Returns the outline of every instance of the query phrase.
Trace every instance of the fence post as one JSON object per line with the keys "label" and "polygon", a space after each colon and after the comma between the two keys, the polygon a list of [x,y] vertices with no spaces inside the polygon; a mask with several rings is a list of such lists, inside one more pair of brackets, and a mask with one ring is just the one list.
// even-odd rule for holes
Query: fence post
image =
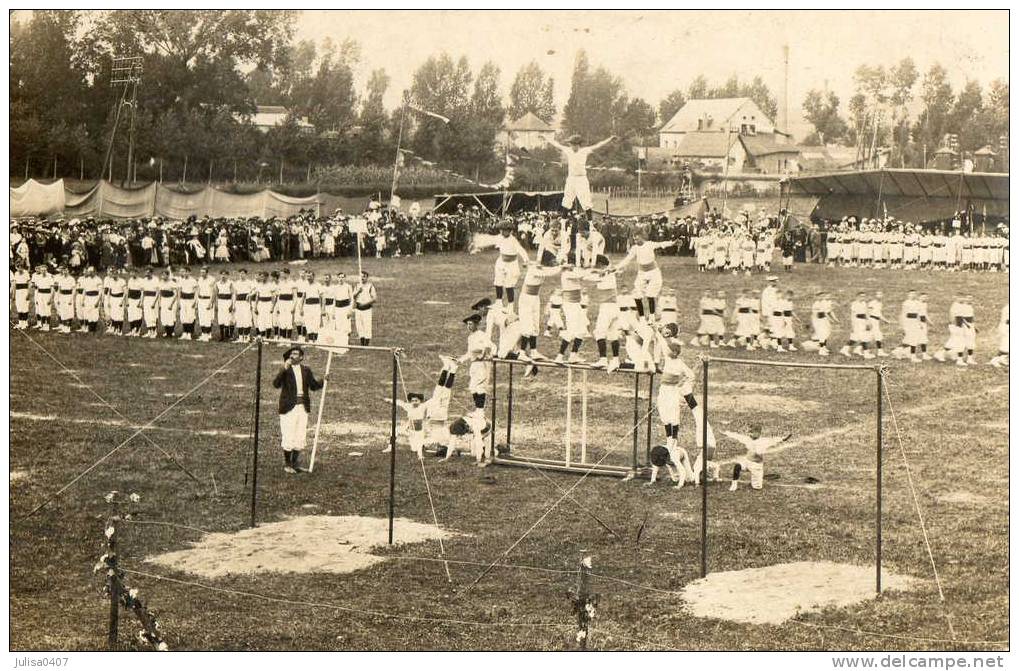
{"label": "fence post", "polygon": [[[493,460],[495,455],[496,441],[497,413],[497,365],[493,357],[491,368],[492,385],[491,390],[491,409],[490,449],[489,460]],[[512,362],[508,366],[512,369]]]}
{"label": "fence post", "polygon": [[578,630],[576,636],[576,640],[581,650],[587,650],[590,633],[590,625],[594,617],[598,596],[590,592],[590,576],[593,563],[591,556],[583,556],[580,565],[578,576],[578,584],[574,602],[574,611],[577,617]]}
{"label": "fence post", "polygon": [[638,468],[639,418],[640,373],[634,373],[634,403],[633,407],[632,454],[632,465],[635,475]]}
{"label": "fence post", "polygon": [[107,530],[107,551],[108,559],[107,579],[110,602],[108,633],[108,647],[109,651],[115,651],[118,646],[119,612],[119,606],[121,587],[118,572],[118,564],[116,552],[116,529],[112,517],[107,523],[106,530],[113,529],[112,533]]}

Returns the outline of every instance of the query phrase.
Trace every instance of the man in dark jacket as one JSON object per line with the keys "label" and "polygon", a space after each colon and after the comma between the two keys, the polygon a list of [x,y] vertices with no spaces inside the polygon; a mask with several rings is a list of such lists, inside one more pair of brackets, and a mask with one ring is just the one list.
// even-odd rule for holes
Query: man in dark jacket
{"label": "man in dark jacket", "polygon": [[282,447],[285,459],[285,472],[292,474],[304,471],[299,464],[300,452],[304,450],[310,407],[310,392],[319,390],[323,388],[326,378],[316,379],[310,368],[302,363],[305,352],[298,345],[288,349],[283,356],[283,367],[273,381],[273,387],[280,389],[279,408]]}

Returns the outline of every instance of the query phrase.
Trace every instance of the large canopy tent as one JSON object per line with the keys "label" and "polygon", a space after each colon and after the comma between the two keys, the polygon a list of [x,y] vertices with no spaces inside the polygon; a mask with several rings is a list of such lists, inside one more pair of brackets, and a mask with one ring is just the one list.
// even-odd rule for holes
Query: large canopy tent
{"label": "large canopy tent", "polygon": [[29,180],[21,186],[9,189],[11,216],[15,218],[61,214],[71,217],[120,218],[134,218],[156,216],[172,219],[185,219],[190,216],[231,217],[287,217],[309,209],[316,213],[323,211],[321,194],[303,198],[287,196],[268,190],[245,194],[235,194],[208,187],[192,192],[178,191],[161,184],[153,183],[134,188],[122,188],[102,179],[86,193],[76,193],[66,188],[62,179],[50,184]]}
{"label": "large canopy tent", "polygon": [[439,214],[454,214],[461,204],[465,210],[477,206],[493,215],[510,214],[523,211],[543,211],[559,209],[563,196],[563,191],[544,191],[536,192],[514,191],[498,191],[494,192],[451,194],[436,194],[433,212]]}
{"label": "large canopy tent", "polygon": [[904,221],[920,224],[930,224],[952,220],[956,212],[967,212],[969,222],[992,224],[1007,221],[1009,213],[1009,174],[898,169],[878,169],[852,172],[836,172],[788,178],[782,185],[786,195],[808,195],[820,198],[809,216],[816,222],[824,220],[837,221],[843,217],[878,218],[886,215]]}

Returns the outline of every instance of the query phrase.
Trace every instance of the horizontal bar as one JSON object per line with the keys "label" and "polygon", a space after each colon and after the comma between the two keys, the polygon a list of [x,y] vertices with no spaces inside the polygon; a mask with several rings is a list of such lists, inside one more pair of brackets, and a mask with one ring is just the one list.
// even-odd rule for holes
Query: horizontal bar
{"label": "horizontal bar", "polygon": [[767,360],[734,358],[720,357],[704,357],[710,362],[722,362],[751,365],[781,367],[806,368],[833,369],[842,369],[874,371],[880,370],[880,365],[864,365],[813,363],[785,362],[779,362]]}
{"label": "horizontal bar", "polygon": [[283,344],[289,346],[296,346],[332,350],[344,349],[348,350],[377,351],[393,353],[401,350],[402,348],[375,346],[349,345],[329,345],[317,342],[297,342],[284,339],[261,339],[264,344]]}
{"label": "horizontal bar", "polygon": [[[486,360],[496,363],[503,363],[511,365],[529,366],[533,365],[537,367],[549,368],[582,370],[601,371],[606,371],[606,368],[596,367],[589,364],[581,364],[559,363],[549,360],[533,360],[509,359],[494,357]],[[648,370],[638,370],[634,368],[625,368],[621,367],[613,371],[613,373],[618,372],[640,374],[649,374],[658,372],[654,369]]]}
{"label": "horizontal bar", "polygon": [[505,466],[533,468],[558,472],[577,474],[588,474],[594,476],[606,476],[620,478],[624,477],[629,471],[601,470],[596,466],[585,467],[579,466],[565,466],[562,461],[557,464],[535,463],[497,457],[491,462],[496,465]]}
{"label": "horizontal bar", "polygon": [[[502,459],[539,464],[558,465],[564,465],[563,460],[549,459],[526,456],[517,456],[511,455],[500,457]],[[611,470],[616,470],[624,474],[630,472],[632,469],[628,467],[605,464],[598,464],[596,468]],[[577,467],[581,468],[585,466],[595,466],[595,464],[577,462]]]}

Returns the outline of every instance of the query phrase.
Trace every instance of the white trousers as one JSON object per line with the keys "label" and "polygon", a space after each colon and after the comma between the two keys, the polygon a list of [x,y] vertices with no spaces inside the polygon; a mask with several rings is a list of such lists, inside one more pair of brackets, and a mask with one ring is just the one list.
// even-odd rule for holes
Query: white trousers
{"label": "white trousers", "polygon": [[280,415],[281,445],[284,450],[304,450],[308,420],[308,413],[302,404],[298,404],[285,414]]}

